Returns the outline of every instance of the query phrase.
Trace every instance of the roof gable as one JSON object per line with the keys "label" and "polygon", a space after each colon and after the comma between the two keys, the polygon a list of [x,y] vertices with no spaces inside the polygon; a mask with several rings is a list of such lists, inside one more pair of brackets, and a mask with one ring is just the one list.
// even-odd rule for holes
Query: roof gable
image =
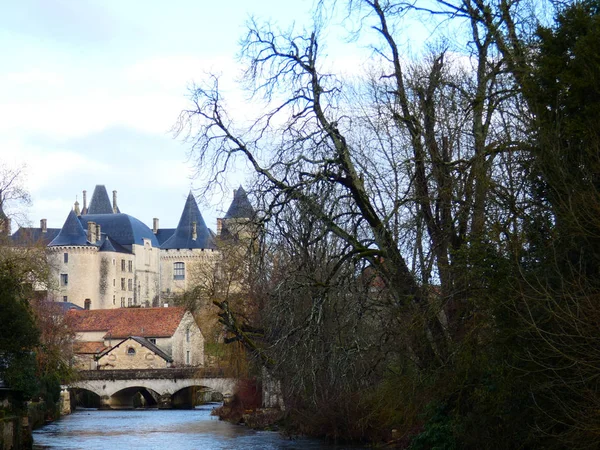
{"label": "roof gable", "polygon": [[171,356],[151,342],[145,338],[138,336],[129,336],[118,343],[112,347],[104,349],[99,356],[99,359],[111,352],[118,347],[127,342],[132,340],[147,348],[155,354],[168,362],[172,362],[173,360]]}
{"label": "roof gable", "polygon": [[77,332],[105,332],[104,338],[126,338],[130,336],[151,337],[172,337],[185,314],[185,309],[178,307],[170,307],[168,308],[130,308],[87,310],[71,310],[66,313],[72,322],[73,329]]}

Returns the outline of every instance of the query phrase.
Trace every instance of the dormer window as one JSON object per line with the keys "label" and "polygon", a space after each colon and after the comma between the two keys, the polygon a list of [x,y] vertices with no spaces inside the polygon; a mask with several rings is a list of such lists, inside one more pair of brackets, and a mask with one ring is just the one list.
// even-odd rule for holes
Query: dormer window
{"label": "dormer window", "polygon": [[128,355],[130,356],[134,356],[136,353],[135,349],[132,347],[128,347],[127,352]]}

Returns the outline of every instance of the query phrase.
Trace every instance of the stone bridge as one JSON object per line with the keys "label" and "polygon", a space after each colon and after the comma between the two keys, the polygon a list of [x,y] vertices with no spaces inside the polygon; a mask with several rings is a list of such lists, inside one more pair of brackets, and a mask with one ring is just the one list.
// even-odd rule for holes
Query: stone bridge
{"label": "stone bridge", "polygon": [[225,396],[233,395],[236,378],[226,377],[222,371],[217,369],[191,368],[168,368],[164,369],[112,370],[79,371],[79,380],[65,387],[70,391],[77,389],[89,391],[99,396],[101,408],[117,409],[134,407],[134,398],[138,393],[143,397],[145,404],[163,409],[176,408],[190,408],[195,406],[198,392],[209,391],[218,392]]}

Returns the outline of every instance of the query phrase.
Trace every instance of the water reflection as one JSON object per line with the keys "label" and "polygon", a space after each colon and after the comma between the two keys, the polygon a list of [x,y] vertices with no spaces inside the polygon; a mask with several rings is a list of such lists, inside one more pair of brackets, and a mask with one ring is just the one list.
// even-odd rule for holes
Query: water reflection
{"label": "water reflection", "polygon": [[274,432],[255,431],[221,421],[209,415],[215,404],[199,407],[193,410],[130,410],[126,411],[104,410],[80,410],[55,422],[34,431],[34,449],[109,449],[113,450],[128,449],[194,450],[199,449],[317,449],[323,448],[340,450],[347,447],[328,446],[319,441],[307,439],[288,440]]}

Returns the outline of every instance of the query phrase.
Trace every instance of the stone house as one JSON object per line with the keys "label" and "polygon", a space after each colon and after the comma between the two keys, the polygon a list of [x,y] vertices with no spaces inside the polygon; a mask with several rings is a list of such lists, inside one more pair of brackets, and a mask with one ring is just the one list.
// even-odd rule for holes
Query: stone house
{"label": "stone house", "polygon": [[147,368],[164,367],[202,366],[204,362],[204,337],[190,312],[180,307],[161,308],[133,308],[90,310],[69,310],[66,314],[76,334],[74,349],[76,356],[75,366],[82,370]]}
{"label": "stone house", "polygon": [[172,367],[173,360],[170,355],[165,352],[147,339],[136,336],[132,336],[119,342],[115,346],[106,349],[97,355],[96,362],[98,370],[135,369],[155,369]]}

